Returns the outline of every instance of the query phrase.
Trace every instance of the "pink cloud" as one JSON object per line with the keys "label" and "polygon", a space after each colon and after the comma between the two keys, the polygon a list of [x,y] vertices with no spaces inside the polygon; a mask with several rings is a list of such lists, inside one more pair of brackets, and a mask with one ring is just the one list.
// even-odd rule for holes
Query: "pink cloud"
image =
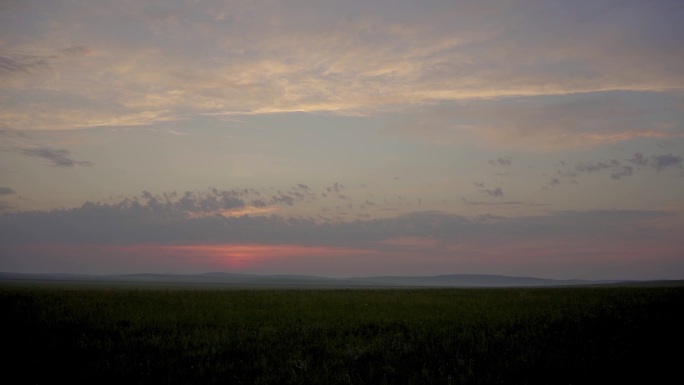
{"label": "pink cloud", "polygon": [[379,253],[372,250],[340,247],[310,246],[303,246],[288,244],[271,245],[249,244],[203,244],[163,245],[151,243],[125,245],[101,244],[25,244],[12,246],[3,250],[9,257],[4,264],[8,271],[25,272],[59,273],[63,272],[97,274],[157,272],[188,273],[198,273],[216,271],[252,272],[256,269],[276,270],[285,268],[290,273],[298,273],[303,269],[311,268],[326,270],[326,265],[344,264],[347,259],[360,256],[368,257]]}

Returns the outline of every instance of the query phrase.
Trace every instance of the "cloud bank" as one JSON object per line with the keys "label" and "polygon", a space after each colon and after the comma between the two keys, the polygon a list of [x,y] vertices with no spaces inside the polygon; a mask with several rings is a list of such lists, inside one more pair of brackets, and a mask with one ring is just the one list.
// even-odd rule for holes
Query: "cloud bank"
{"label": "cloud bank", "polygon": [[[288,258],[295,260],[300,257],[312,263],[298,267],[323,269],[317,273],[335,275],[333,269],[353,261],[360,271],[380,271],[379,267],[367,269],[382,261],[390,272],[395,264],[415,266],[425,272],[495,271],[512,273],[540,266],[557,265],[554,276],[564,276],[563,268],[574,274],[590,265],[614,266],[618,272],[624,265],[647,264],[654,259],[671,265],[682,261],[681,230],[684,226],[680,216],[672,212],[634,210],[550,211],[543,215],[515,217],[484,215],[469,217],[432,211],[409,213],[390,218],[347,221],[323,221],[306,218],[269,214],[232,216],[219,214],[224,210],[244,207],[250,191],[217,191],[204,195],[189,193],[163,199],[144,192],[145,200],[126,200],[113,204],[87,203],[78,208],[47,211],[4,213],[0,217],[0,252],[3,256],[0,269],[16,271],[28,270],[39,258],[44,268],[57,271],[66,258],[90,266],[89,258],[97,258],[88,253],[105,250],[110,262],[95,265],[101,270],[111,268],[134,270],[143,266],[156,266],[157,271],[177,270],[185,264],[188,268],[253,270],[262,267],[285,266]],[[212,263],[195,265],[193,261],[203,257],[210,258]],[[128,260],[132,251],[141,259],[136,262]],[[269,204],[288,204],[273,198]],[[248,259],[250,255],[260,257],[256,261]],[[320,258],[325,258],[328,264],[321,264]],[[238,253],[246,248],[254,251]],[[582,276],[592,276],[588,270]],[[571,268],[573,263],[582,269]],[[602,276],[610,276],[608,269]]]}
{"label": "cloud bank", "polygon": [[77,161],[71,158],[69,150],[44,147],[38,148],[25,148],[21,150],[21,153],[30,157],[37,157],[46,160],[51,165],[56,167],[67,168],[78,166],[91,166],[93,163],[86,161]]}

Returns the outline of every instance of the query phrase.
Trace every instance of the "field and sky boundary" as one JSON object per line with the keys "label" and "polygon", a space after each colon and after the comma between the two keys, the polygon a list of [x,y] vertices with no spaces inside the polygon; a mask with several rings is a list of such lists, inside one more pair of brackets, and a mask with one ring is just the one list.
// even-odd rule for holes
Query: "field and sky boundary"
{"label": "field and sky boundary", "polygon": [[135,286],[164,287],[245,288],[380,288],[427,288],[528,287],[567,287],[592,285],[643,286],[663,285],[667,286],[676,285],[683,281],[671,280],[649,281],[623,280],[567,280],[476,274],[456,274],[432,276],[388,276],[336,278],[301,275],[257,275],[228,273],[182,274],[143,274],[107,275],[47,274],[25,274],[0,272],[0,283],[26,283],[62,285],[78,284],[85,285]]}

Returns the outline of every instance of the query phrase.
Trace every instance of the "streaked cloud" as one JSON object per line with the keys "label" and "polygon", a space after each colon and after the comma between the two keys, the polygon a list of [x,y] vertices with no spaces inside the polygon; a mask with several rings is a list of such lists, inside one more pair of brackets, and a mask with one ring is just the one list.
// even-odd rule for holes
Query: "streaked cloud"
{"label": "streaked cloud", "polygon": [[30,157],[43,159],[48,165],[63,168],[71,168],[77,166],[91,166],[92,162],[73,159],[69,150],[42,145],[42,143],[31,136],[23,132],[11,129],[0,129],[0,138],[4,139],[0,146],[0,151],[15,152]]}
{"label": "streaked cloud", "polygon": [[56,166],[54,167],[68,168],[76,166],[91,166],[92,163],[85,161],[78,161],[71,158],[69,150],[44,147],[40,147],[36,148],[27,148],[21,149],[21,153],[30,157],[35,157],[43,159],[47,161],[49,165]]}
{"label": "streaked cloud", "polygon": [[486,194],[491,197],[502,197],[504,194],[501,188],[499,187],[495,187],[497,188],[479,190],[481,191],[481,192]]}
{"label": "streaked cloud", "polygon": [[38,57],[27,55],[19,55],[14,57],[6,57],[0,56],[0,76],[6,76],[15,73],[26,73],[38,69],[44,69],[48,66],[46,61]]}
{"label": "streaked cloud", "polygon": [[435,143],[451,145],[474,143],[483,147],[511,149],[540,152],[552,152],[607,145],[639,139],[663,139],[684,137],[684,127],[681,123],[684,114],[675,107],[681,98],[679,93],[627,92],[607,91],[575,94],[516,97],[448,103],[444,102],[419,108],[398,116],[395,128]]}
{"label": "streaked cloud", "polygon": [[[22,9],[9,9],[4,16],[3,68],[10,78],[1,84],[11,99],[40,96],[39,111],[5,102],[0,118],[14,129],[63,129],[113,125],[145,125],[203,113],[254,114],[300,111],[327,111],[356,114],[438,102],[521,96],[577,94],[618,90],[667,92],[684,86],[684,78],[679,68],[683,30],[680,25],[681,7],[671,1],[621,3],[620,7],[563,1],[551,6],[523,0],[505,4],[431,1],[420,6],[384,1],[371,5],[364,2],[332,2],[324,8],[308,9],[303,2],[271,2],[265,7],[247,2],[128,2],[115,6],[103,3],[58,1]],[[583,138],[599,142],[619,140],[620,133],[586,133]],[[32,22],[46,15],[63,22],[55,24]],[[26,70],[39,67],[50,67],[39,74],[27,75]],[[538,111],[519,119],[547,119]],[[638,135],[660,135],[647,126]],[[71,45],[56,49],[64,40]]]}
{"label": "streaked cloud", "polygon": [[671,167],[682,166],[682,157],[677,155],[669,154],[663,154],[665,155],[660,155],[652,157],[651,165],[657,170],[662,170]]}
{"label": "streaked cloud", "polygon": [[510,157],[500,157],[500,158],[493,160],[489,160],[488,163],[495,166],[508,166],[512,164],[512,161]]}
{"label": "streaked cloud", "polygon": [[[604,172],[610,175],[611,179],[617,180],[626,177],[634,175],[642,169],[654,171],[663,171],[667,169],[682,169],[683,161],[681,156],[669,153],[667,154],[646,156],[642,153],[638,152],[623,160],[616,159],[602,160],[590,162],[580,162],[576,164],[573,169],[564,169],[557,172],[559,176],[570,178],[577,178],[582,174],[599,173]],[[560,180],[556,178],[553,184],[560,184]]]}

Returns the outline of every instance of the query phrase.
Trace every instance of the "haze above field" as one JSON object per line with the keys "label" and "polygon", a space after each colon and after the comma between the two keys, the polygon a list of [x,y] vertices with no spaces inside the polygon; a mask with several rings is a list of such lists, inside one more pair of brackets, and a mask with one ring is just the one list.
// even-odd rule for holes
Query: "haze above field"
{"label": "haze above field", "polygon": [[0,2],[0,271],[19,273],[125,274],[146,272],[188,274],[216,271],[271,275],[298,274],[334,277],[484,274],[569,279],[684,279],[684,23],[684,3],[678,0],[636,1],[393,1],[121,1],[117,2],[12,0]]}
{"label": "haze above field", "polygon": [[9,283],[42,283],[63,284],[78,283],[114,285],[120,284],[129,285],[141,285],[195,287],[209,287],[216,288],[225,287],[248,288],[269,287],[292,288],[325,288],[422,287],[522,287],[573,286],[615,284],[634,285],[637,281],[599,281],[577,280],[558,280],[529,277],[518,277],[491,275],[471,275],[467,274],[428,276],[389,276],[336,278],[296,275],[259,275],[226,273],[186,274],[149,274],[103,275],[45,274],[22,274],[0,272],[0,282]]}

